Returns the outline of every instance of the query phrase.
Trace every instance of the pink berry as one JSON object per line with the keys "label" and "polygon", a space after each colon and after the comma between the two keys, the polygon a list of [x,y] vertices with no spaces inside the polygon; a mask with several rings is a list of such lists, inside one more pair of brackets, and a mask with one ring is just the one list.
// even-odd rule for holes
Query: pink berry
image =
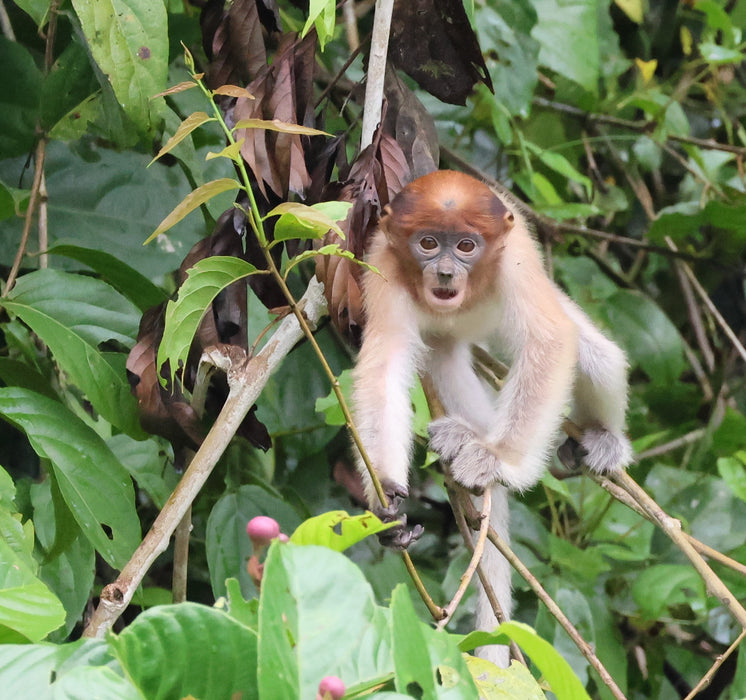
{"label": "pink berry", "polygon": [[290,537],[286,534],[281,532],[278,536],[278,540],[281,542],[288,542]]}
{"label": "pink berry", "polygon": [[324,697],[328,694],[331,700],[339,700],[345,695],[345,686],[342,680],[335,676],[326,676],[321,681],[319,685],[318,692],[319,696]]}
{"label": "pink berry", "polygon": [[267,516],[256,516],[250,520],[247,526],[247,534],[251,539],[254,546],[262,546],[267,544],[273,539],[279,536],[280,532],[279,524],[274,519]]}

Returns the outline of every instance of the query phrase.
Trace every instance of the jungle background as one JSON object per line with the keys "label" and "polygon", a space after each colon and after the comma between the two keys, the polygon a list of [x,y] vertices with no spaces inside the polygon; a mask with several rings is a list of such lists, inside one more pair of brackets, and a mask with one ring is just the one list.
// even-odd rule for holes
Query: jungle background
{"label": "jungle background", "polygon": [[[746,250],[745,0],[468,0],[396,2],[392,19],[382,124],[360,148],[374,3],[313,1],[1,0],[0,15],[0,552],[0,685],[8,697],[313,697],[322,675],[339,675],[350,696],[501,697],[592,697],[736,699],[746,697],[746,657],[740,645],[746,620],[746,437],[744,254]],[[436,634],[403,559],[370,537],[322,549],[326,535],[308,533],[269,550],[259,603],[246,524],[254,515],[271,515],[288,535],[314,515],[363,511],[345,423],[329,374],[346,390],[363,319],[359,297],[360,267],[341,251],[361,257],[382,206],[411,178],[436,166],[464,170],[510,192],[533,227],[552,276],[629,354],[631,384],[628,428],[638,456],[629,473],[663,511],[623,487],[564,472],[557,461],[538,487],[512,502],[512,549],[589,645],[584,655],[524,577],[515,574],[515,619],[528,625],[568,663],[572,675],[550,669],[551,654],[534,639],[525,642],[536,682],[519,671],[474,681],[455,644],[470,630],[474,597],[468,592],[449,622],[450,635]],[[294,314],[276,277],[256,273],[271,257],[297,300],[316,271],[325,284],[329,315],[319,318],[315,347],[299,335],[230,433],[188,503],[173,545],[146,566],[136,557],[158,514],[175,510],[171,495],[234,387],[219,370],[206,376],[199,358],[207,348],[221,361],[260,349]],[[426,530],[409,554],[430,596],[441,606],[453,597],[470,559],[454,520],[442,474],[426,449],[427,405],[417,394],[413,478],[407,516]],[[132,601],[99,626],[100,595],[123,571],[138,570]],[[178,296],[184,327],[164,319],[166,302]],[[599,658],[617,686],[604,683],[588,655]],[[683,535],[671,540],[668,515],[680,521]],[[315,264],[308,244],[327,247]],[[316,207],[274,209],[287,201]]]}

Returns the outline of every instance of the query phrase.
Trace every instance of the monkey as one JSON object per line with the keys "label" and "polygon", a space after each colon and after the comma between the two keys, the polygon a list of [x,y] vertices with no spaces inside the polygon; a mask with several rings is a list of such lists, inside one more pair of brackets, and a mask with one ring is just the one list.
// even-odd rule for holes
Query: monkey
{"label": "monkey", "polygon": [[[369,507],[385,520],[400,522],[387,533],[387,544],[403,550],[422,534],[421,525],[407,531],[406,516],[398,513],[400,502],[408,496],[408,474],[413,442],[410,390],[417,374],[428,375],[446,414],[429,424],[430,446],[448,466],[455,481],[476,493],[490,488],[493,500],[491,522],[500,536],[508,541],[508,491],[523,492],[539,482],[556,441],[566,405],[573,399],[570,416],[584,432],[579,444],[564,450],[570,461],[580,456],[591,471],[611,475],[632,463],[632,447],[624,432],[627,401],[627,362],[624,352],[592,323],[588,316],[547,276],[539,250],[524,220],[484,182],[457,171],[438,170],[417,178],[404,187],[384,209],[366,259],[377,270],[364,272],[363,300],[366,317],[361,346],[353,374],[352,413],[363,445],[390,504],[383,509],[359,452],[357,458]],[[487,387],[474,368],[471,345],[487,346],[512,362],[503,386],[497,394]],[[494,547],[488,547],[481,562],[506,617],[511,611],[510,566]],[[498,622],[483,590],[479,590],[476,621],[478,629],[493,630]],[[507,646],[482,647],[479,654],[502,666],[509,665]]]}

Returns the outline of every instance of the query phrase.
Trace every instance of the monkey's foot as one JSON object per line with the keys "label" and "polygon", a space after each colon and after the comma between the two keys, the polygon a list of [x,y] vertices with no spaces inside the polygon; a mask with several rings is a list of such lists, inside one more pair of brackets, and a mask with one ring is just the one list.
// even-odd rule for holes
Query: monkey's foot
{"label": "monkey's foot", "polygon": [[600,474],[612,474],[620,471],[633,461],[633,449],[628,439],[624,434],[610,431],[602,427],[591,427],[584,430],[581,440],[581,445],[586,454],[584,460],[589,469]]}
{"label": "monkey's foot", "polygon": [[584,462],[591,471],[600,474],[612,474],[618,472],[632,462],[633,452],[631,445],[625,435],[613,432],[601,427],[591,427],[584,430],[580,443],[573,438],[568,438],[559,448],[557,452],[558,457],[563,465],[570,470],[578,470]]}
{"label": "monkey's foot", "polygon": [[465,487],[474,490],[481,490],[502,479],[502,463],[495,453],[479,439],[476,433],[458,419],[443,417],[432,422],[428,427],[431,448],[450,464],[451,473],[455,480]]}
{"label": "monkey's foot", "polygon": [[424,531],[423,525],[418,525],[407,531],[407,518],[406,514],[399,515],[399,508],[401,503],[409,494],[406,487],[387,479],[383,479],[381,485],[389,503],[387,509],[380,506],[371,508],[372,512],[385,523],[399,520],[398,524],[378,534],[379,541],[385,546],[399,550],[405,550],[422,535]]}

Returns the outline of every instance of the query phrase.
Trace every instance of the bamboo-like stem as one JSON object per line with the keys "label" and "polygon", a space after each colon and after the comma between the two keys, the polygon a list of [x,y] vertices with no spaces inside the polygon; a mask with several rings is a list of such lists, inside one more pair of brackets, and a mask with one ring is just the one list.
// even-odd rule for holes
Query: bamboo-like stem
{"label": "bamboo-like stem", "polygon": [[385,75],[391,20],[393,12],[394,0],[376,0],[374,19],[366,80],[365,100],[362,127],[360,152],[373,142],[373,135],[381,119],[384,90]]}

